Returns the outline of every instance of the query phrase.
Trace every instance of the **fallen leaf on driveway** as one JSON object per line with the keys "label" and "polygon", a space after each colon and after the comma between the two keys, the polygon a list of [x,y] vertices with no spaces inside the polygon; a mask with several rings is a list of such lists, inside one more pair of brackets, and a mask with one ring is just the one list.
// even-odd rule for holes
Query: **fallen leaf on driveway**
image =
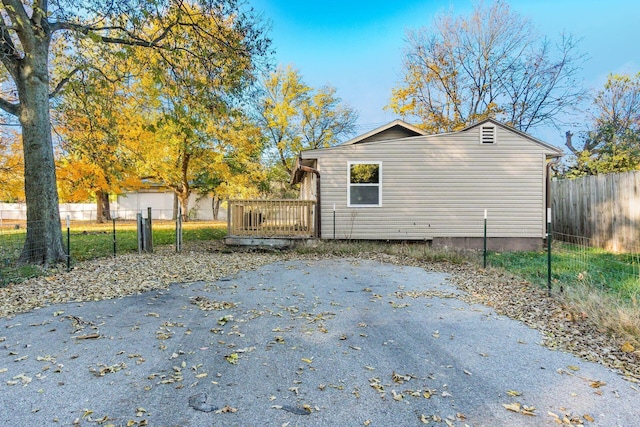
{"label": "fallen leaf on driveway", "polygon": [[519,413],[521,409],[521,405],[518,403],[512,403],[510,404],[502,404],[503,407],[508,410],[514,412]]}
{"label": "fallen leaf on driveway", "polygon": [[100,335],[98,333],[94,333],[92,334],[84,335],[73,337],[77,340],[84,340],[95,339],[100,338]]}
{"label": "fallen leaf on driveway", "polygon": [[232,302],[212,300],[207,298],[203,296],[197,296],[191,299],[191,303],[197,305],[199,309],[204,311],[217,310],[222,310],[229,309],[237,307],[237,304]]}
{"label": "fallen leaf on driveway", "polygon": [[225,413],[234,413],[238,411],[238,409],[236,408],[234,408],[228,405],[225,405],[224,407],[220,409],[215,411],[214,413],[218,414]]}
{"label": "fallen leaf on driveway", "polygon": [[274,405],[271,407],[275,409],[279,409],[298,415],[309,415],[311,412],[305,408],[301,408],[295,407],[288,405]]}
{"label": "fallen leaf on driveway", "polygon": [[508,410],[514,412],[529,416],[536,416],[535,412],[536,408],[532,406],[521,405],[520,403],[514,402],[515,403],[507,404],[502,404],[503,407]]}
{"label": "fallen leaf on driveway", "polygon": [[397,383],[402,384],[406,381],[407,381],[411,380],[412,376],[410,375],[403,375],[399,374],[394,371],[392,373],[392,380]]}

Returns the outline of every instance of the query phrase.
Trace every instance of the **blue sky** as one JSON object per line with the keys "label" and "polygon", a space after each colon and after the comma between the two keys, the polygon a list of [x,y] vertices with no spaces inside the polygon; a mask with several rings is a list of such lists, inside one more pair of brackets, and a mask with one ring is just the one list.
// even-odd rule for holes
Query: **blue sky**
{"label": "blue sky", "polygon": [[[474,3],[469,0],[436,1],[432,0],[409,0],[394,2],[373,0],[367,1],[332,0],[318,1],[292,0],[249,0],[250,4],[271,22],[271,34],[278,64],[292,64],[299,69],[306,83],[314,87],[330,84],[336,88],[340,97],[359,112],[358,133],[365,132],[397,118],[394,113],[382,110],[391,96],[391,90],[401,79],[405,31],[427,26],[437,13],[451,11],[455,14],[469,15]],[[596,90],[601,88],[609,73],[636,73],[640,71],[640,0],[513,0],[509,3],[514,11],[532,20],[542,34],[554,40],[564,31],[580,39],[580,50],[588,57],[581,70],[585,85]],[[562,145],[564,141],[564,130],[541,128],[530,133],[552,144]]]}

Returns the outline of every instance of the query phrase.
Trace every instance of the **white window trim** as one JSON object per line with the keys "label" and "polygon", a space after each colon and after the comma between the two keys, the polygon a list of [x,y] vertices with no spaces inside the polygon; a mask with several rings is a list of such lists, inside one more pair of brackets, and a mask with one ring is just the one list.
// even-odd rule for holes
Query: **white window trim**
{"label": "white window trim", "polygon": [[[479,141],[480,145],[489,146],[498,144],[497,143],[497,126],[496,126],[492,124],[487,124],[489,125],[481,125],[479,131]],[[492,129],[493,133],[492,138],[492,142],[483,142],[483,138],[484,134],[483,130],[486,128],[487,129]]]}
{"label": "white window trim", "polygon": [[[382,193],[383,171],[383,166],[381,161],[349,161],[347,165],[347,207],[352,207],[357,208],[364,207],[362,208],[371,207],[382,207]],[[350,180],[350,176],[351,166],[359,164],[373,164],[379,166],[379,183],[375,184],[351,184]],[[350,197],[350,190],[352,185],[359,186],[376,186],[379,188],[378,195],[378,204],[351,204]]]}

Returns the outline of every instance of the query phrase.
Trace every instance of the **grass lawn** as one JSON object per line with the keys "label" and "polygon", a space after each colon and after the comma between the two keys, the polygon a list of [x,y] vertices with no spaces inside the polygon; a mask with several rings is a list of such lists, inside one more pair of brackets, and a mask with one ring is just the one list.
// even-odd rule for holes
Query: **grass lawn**
{"label": "grass lawn", "polygon": [[[70,228],[71,259],[75,261],[80,261],[113,255],[113,223],[109,224],[77,224]],[[214,240],[219,240],[226,236],[227,230],[227,224],[222,222],[200,222],[183,222],[183,241]],[[135,222],[116,222],[116,254],[137,252],[137,231]],[[155,221],[153,225],[153,246],[170,245],[175,244],[175,223],[170,221]],[[66,229],[63,229],[63,237],[66,243]]]}
{"label": "grass lawn", "polygon": [[[554,289],[585,285],[610,292],[626,300],[634,301],[640,292],[640,264],[638,254],[615,254],[596,248],[591,248],[559,242],[555,242],[552,249],[552,285]],[[540,252],[517,252],[491,253],[488,258],[491,266],[505,269],[543,287],[547,287],[547,254],[545,250]]]}
{"label": "grass lawn", "polygon": [[[63,227],[63,240],[66,248],[68,237],[70,243],[72,263],[82,261],[104,257],[114,256],[114,244],[113,223],[101,224],[77,221],[71,223],[68,236],[66,227]],[[41,267],[28,265],[17,265],[16,261],[20,255],[26,234],[25,224],[18,224],[20,228],[14,228],[13,224],[0,230],[0,287],[15,280],[22,280],[43,274]],[[226,236],[227,230],[227,222],[206,222],[199,221],[183,223],[183,242],[202,240],[219,240]],[[135,221],[116,221],[115,239],[116,245],[116,254],[137,252],[137,231]],[[153,226],[153,238],[154,246],[169,245],[175,244],[175,223],[171,221],[154,221]]]}

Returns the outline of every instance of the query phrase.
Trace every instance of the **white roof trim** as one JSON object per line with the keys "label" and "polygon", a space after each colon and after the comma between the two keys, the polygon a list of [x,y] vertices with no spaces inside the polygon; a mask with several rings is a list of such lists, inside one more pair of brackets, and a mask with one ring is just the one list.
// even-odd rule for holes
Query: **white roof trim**
{"label": "white roof trim", "polygon": [[427,132],[423,130],[400,119],[397,119],[385,125],[379,127],[345,142],[340,145],[350,145],[355,144],[363,140],[396,126],[400,126],[410,131],[422,136],[426,136]]}

